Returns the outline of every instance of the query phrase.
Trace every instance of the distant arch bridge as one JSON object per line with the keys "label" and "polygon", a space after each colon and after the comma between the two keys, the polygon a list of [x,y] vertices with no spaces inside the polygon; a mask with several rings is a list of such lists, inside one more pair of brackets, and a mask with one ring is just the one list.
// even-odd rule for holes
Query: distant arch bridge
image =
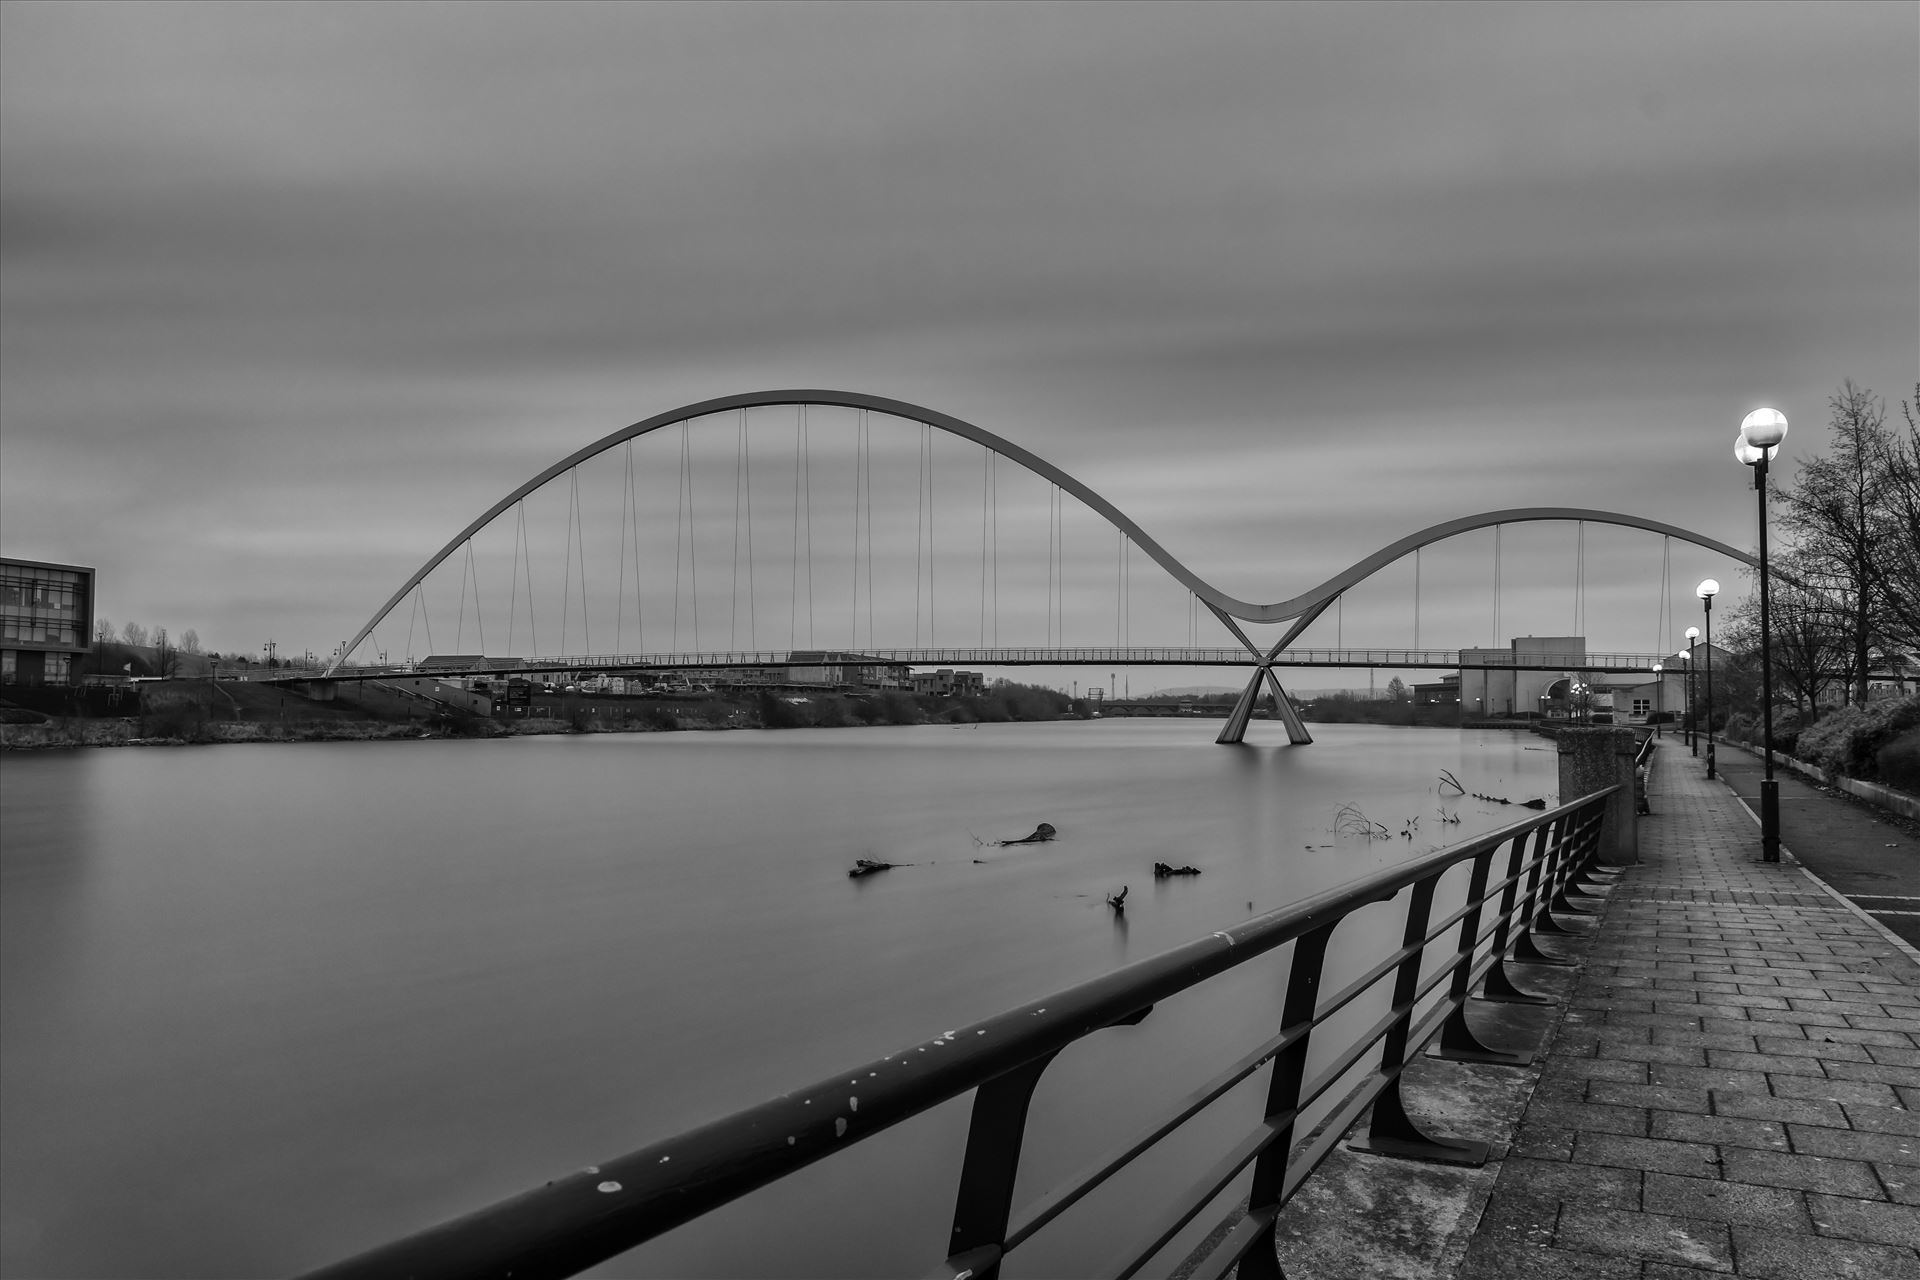
{"label": "distant arch bridge", "polygon": [[[1128,515],[1071,474],[1006,438],[938,410],[859,392],[799,388],[728,395],[672,409],[627,426],[564,456],[492,504],[412,573],[338,651],[322,677],[336,679],[378,678],[400,669],[397,665],[345,665],[359,647],[429,577],[485,528],[538,490],[619,446],[674,426],[740,412],[744,447],[744,411],[776,407],[832,407],[893,418],[971,443],[1043,480],[1101,517],[1209,610],[1244,647],[1237,649],[1167,646],[1087,646],[861,647],[859,651],[881,661],[991,665],[1253,665],[1254,671],[1218,740],[1240,742],[1264,683],[1295,744],[1311,741],[1273,671],[1282,666],[1460,668],[1459,651],[1427,649],[1291,649],[1292,643],[1344,593],[1396,561],[1422,548],[1472,531],[1540,521],[1593,523],[1641,530],[1705,548],[1741,564],[1758,567],[1756,557],[1723,541],[1665,522],[1627,513],[1560,506],[1511,508],[1458,517],[1405,535],[1297,595],[1266,603],[1242,599],[1216,587],[1170,553]],[[791,660],[792,652],[755,648],[738,651],[701,650],[564,656],[495,664],[500,671],[559,671],[621,667],[728,668]],[[1660,654],[1593,654],[1581,659],[1583,670],[1649,671]],[[1495,664],[1503,669],[1565,669],[1565,655],[1515,653]],[[1249,637],[1241,623],[1292,623],[1278,641],[1265,648]],[[859,514],[855,513],[855,604],[859,593]],[[797,460],[795,487],[806,472]],[[930,551],[933,529],[930,515],[926,530]]]}

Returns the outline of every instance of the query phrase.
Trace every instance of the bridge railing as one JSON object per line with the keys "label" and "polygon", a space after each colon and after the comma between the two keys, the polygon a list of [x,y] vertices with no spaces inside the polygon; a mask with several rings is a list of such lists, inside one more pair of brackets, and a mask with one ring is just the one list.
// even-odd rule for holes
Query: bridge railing
{"label": "bridge railing", "polygon": [[[1157,1201],[1128,1222],[1135,1235],[1101,1273],[1131,1277],[1250,1169],[1250,1193],[1213,1233],[1195,1276],[1275,1277],[1274,1228],[1281,1207],[1370,1106],[1368,1150],[1466,1164],[1484,1160],[1485,1145],[1431,1137],[1412,1123],[1401,1100],[1401,1074],[1437,1037],[1439,1057],[1524,1063],[1481,1044],[1467,1020],[1469,997],[1543,1003],[1509,981],[1508,961],[1556,963],[1534,943],[1535,932],[1568,932],[1553,913],[1585,910],[1581,884],[1591,870],[1609,789],[1248,921],[775,1099],[311,1274],[336,1280],[394,1277],[561,1276],[575,1274],[971,1090],[974,1097],[950,1237],[928,1243],[928,1257],[945,1256],[935,1275],[996,1277],[1002,1259],[1075,1203],[1240,1083],[1271,1064],[1263,1116],[1193,1185]],[[1161,1001],[1290,943],[1279,1025],[1260,1043],[1083,1171],[1015,1212],[1013,1202],[1029,1102],[1044,1071],[1061,1050],[1105,1028],[1138,1023]],[[1337,928],[1363,907],[1387,901],[1402,905],[1400,942],[1337,992],[1321,990],[1329,941]],[[1386,1014],[1336,1048],[1332,1062],[1307,1075],[1315,1030],[1388,981],[1392,993]],[[1435,909],[1441,876],[1468,864],[1463,904]],[[1307,1134],[1296,1133],[1317,1104],[1327,1117]]]}
{"label": "bridge railing", "polygon": [[[1252,666],[1256,660],[1244,647],[1048,647],[873,648],[856,652],[708,650],[537,656],[491,660],[465,668],[400,664],[345,666],[331,673],[337,679],[362,679],[388,675],[457,677],[484,674],[587,672],[659,668],[846,667],[864,663],[920,666],[1125,665]],[[1289,648],[1275,657],[1275,666],[1441,668],[1548,670],[1566,672],[1650,672],[1661,655],[1632,653],[1590,653],[1576,657],[1552,652],[1504,651],[1465,662],[1457,649],[1338,648],[1334,649]],[[319,671],[281,668],[231,677],[276,680],[315,678]]]}

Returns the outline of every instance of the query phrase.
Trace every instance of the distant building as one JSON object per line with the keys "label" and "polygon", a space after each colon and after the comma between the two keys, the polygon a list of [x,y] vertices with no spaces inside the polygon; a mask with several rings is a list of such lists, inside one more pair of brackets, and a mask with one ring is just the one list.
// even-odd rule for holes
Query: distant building
{"label": "distant building", "polygon": [[903,689],[909,687],[910,674],[904,664],[864,654],[834,651],[794,651],[789,656],[785,683],[796,686],[844,687],[851,686],[867,689]]}
{"label": "distant building", "polygon": [[[1458,701],[1468,719],[1541,716],[1608,715],[1618,722],[1643,722],[1655,714],[1684,715],[1686,697],[1685,660],[1677,657],[1665,661],[1662,674],[1586,670],[1586,638],[1577,636],[1515,637],[1505,649],[1462,649]],[[1560,670],[1518,670],[1521,661],[1538,666],[1544,660]],[[1716,646],[1711,653],[1715,665],[1726,662],[1730,655]],[[1706,645],[1697,645],[1696,656],[1704,670],[1709,654]]]}
{"label": "distant building", "polygon": [[0,684],[72,684],[76,660],[90,651],[94,616],[94,568],[0,557]]}
{"label": "distant building", "polygon": [[982,673],[942,668],[934,672],[916,672],[912,674],[912,689],[914,693],[940,696],[973,697],[983,694],[986,685]]}
{"label": "distant building", "polygon": [[1456,707],[1460,704],[1461,682],[1462,677],[1458,674],[1441,676],[1436,682],[1416,684],[1413,688],[1413,701],[1416,706],[1447,706]]}

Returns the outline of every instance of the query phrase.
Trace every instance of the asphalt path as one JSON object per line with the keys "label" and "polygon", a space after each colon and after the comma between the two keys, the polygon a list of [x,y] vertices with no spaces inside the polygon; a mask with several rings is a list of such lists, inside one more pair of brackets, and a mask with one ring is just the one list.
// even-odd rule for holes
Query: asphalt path
{"label": "asphalt path", "polygon": [[[1838,790],[1823,787],[1776,764],[1782,843],[1797,861],[1911,945],[1920,946],[1920,825]],[[1759,791],[1765,767],[1760,759],[1739,748],[1720,743],[1715,753],[1717,774],[1741,798],[1756,817],[1760,811]],[[1683,739],[1669,736],[1662,745],[1671,750],[1685,750]],[[1761,853],[1758,821],[1753,833],[1755,858]],[[1703,738],[1698,745],[1703,760],[1707,749]]]}

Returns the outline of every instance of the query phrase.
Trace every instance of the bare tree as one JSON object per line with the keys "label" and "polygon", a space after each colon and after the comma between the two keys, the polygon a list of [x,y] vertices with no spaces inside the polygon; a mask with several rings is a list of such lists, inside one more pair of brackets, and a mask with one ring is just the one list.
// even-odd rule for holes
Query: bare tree
{"label": "bare tree", "polygon": [[1887,451],[1884,402],[1848,379],[1829,400],[1831,452],[1806,459],[1794,486],[1786,492],[1782,522],[1793,535],[1805,579],[1840,601],[1852,671],[1849,686],[1853,698],[1864,704],[1882,579],[1879,539],[1885,520],[1886,475],[1882,464]]}
{"label": "bare tree", "polygon": [[201,642],[195,629],[189,628],[180,637],[179,646],[182,653],[189,655],[199,655],[201,651]]}
{"label": "bare tree", "polygon": [[1916,384],[1914,401],[1901,403],[1908,430],[1902,435],[1896,430],[1887,435],[1882,461],[1886,479],[1879,558],[1882,635],[1890,659],[1920,654],[1920,383]]}
{"label": "bare tree", "polygon": [[96,619],[94,630],[94,638],[97,643],[105,643],[113,641],[117,631],[111,620],[103,616]]}
{"label": "bare tree", "polygon": [[[1818,716],[1824,692],[1836,685],[1846,689],[1850,672],[1847,614],[1832,597],[1786,579],[1805,580],[1807,575],[1796,552],[1791,550],[1770,560],[1770,647],[1772,671],[1778,682],[1776,693],[1791,697],[1798,708],[1808,716]],[[1723,645],[1736,652],[1759,651],[1759,598],[1755,591],[1729,611]]]}
{"label": "bare tree", "polygon": [[170,642],[167,630],[162,626],[155,626],[152,635],[152,643],[155,653],[155,674],[163,679],[175,674],[178,668],[179,649]]}
{"label": "bare tree", "polygon": [[147,631],[142,625],[129,621],[123,626],[121,634],[123,642],[131,646],[144,647],[148,641]]}

